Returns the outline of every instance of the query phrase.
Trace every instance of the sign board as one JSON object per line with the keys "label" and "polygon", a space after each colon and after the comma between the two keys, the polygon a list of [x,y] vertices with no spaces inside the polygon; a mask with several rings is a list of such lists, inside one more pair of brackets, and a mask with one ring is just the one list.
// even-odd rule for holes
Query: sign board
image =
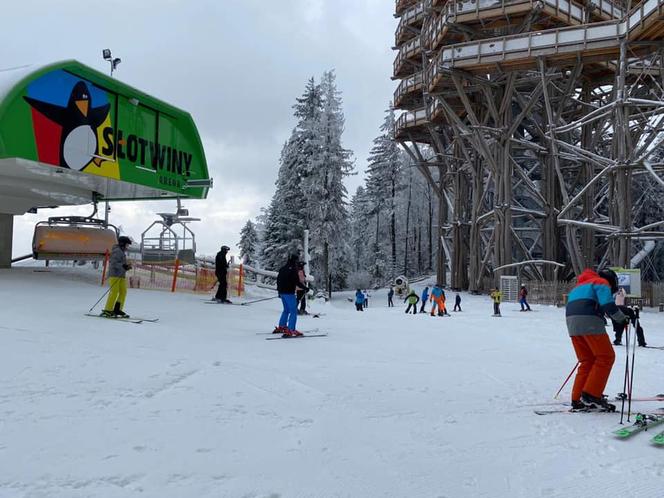
{"label": "sign board", "polygon": [[617,267],[611,268],[618,275],[618,287],[624,289],[627,297],[641,298],[641,269],[628,269]]}
{"label": "sign board", "polygon": [[[10,84],[0,85],[0,160],[15,159],[21,164],[36,164],[49,170],[54,167],[65,172],[81,173],[77,186],[95,190],[104,197],[125,199],[174,197],[205,198],[210,184],[206,160],[198,132],[189,114],[183,111],[74,61],[64,61],[16,75]],[[97,188],[100,180],[116,184],[120,196]],[[33,174],[35,183],[43,179],[44,175],[34,174],[26,168],[21,181],[30,183],[29,174]],[[52,187],[55,191],[60,186],[54,181]],[[12,76],[10,71],[4,78]]]}
{"label": "sign board", "polygon": [[509,301],[516,302],[518,299],[518,281],[517,276],[511,276],[500,276],[500,289],[502,296],[503,301]]}

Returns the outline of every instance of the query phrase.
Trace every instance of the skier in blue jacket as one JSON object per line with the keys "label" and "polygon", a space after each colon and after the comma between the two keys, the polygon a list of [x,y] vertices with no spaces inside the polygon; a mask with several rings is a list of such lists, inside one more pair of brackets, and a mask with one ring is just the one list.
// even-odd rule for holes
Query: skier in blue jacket
{"label": "skier in blue jacket", "polygon": [[427,285],[423,291],[421,295],[421,307],[419,312],[422,313],[426,313],[425,306],[428,300],[429,296],[429,289]]}
{"label": "skier in blue jacket", "polygon": [[355,297],[356,297],[355,302],[357,312],[358,311],[364,311],[363,306],[364,308],[365,296],[363,293],[360,289],[357,289]]}

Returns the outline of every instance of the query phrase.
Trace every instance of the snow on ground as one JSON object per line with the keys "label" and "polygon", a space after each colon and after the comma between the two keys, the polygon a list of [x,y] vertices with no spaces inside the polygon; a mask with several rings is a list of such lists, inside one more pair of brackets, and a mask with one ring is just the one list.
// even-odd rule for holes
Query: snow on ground
{"label": "snow on ground", "polygon": [[[268,341],[256,332],[271,331],[281,308],[276,300],[245,306],[205,305],[205,296],[129,290],[127,311],[142,316],[159,316],[160,322],[137,325],[82,316],[103,292],[93,276],[70,268],[35,272],[33,267],[0,271],[0,494],[1,498],[158,497],[432,497],[583,497],[588,496],[661,497],[664,480],[664,450],[648,445],[649,433],[628,441],[616,441],[608,433],[617,426],[619,415],[593,414],[534,415],[530,403],[549,402],[575,362],[561,309],[533,305],[534,313],[519,313],[517,304],[503,303],[504,318],[490,318],[491,304],[487,297],[463,295],[463,311],[448,318],[405,315],[403,305],[388,310],[384,291],[372,291],[369,310],[359,314],[341,293],[330,303],[318,307],[326,316],[300,319],[299,329],[318,327],[330,335],[324,338]],[[663,391],[664,350],[638,350],[634,394],[649,395]],[[646,312],[643,318],[648,343],[664,346],[664,313]],[[607,393],[622,391],[624,351],[620,348]],[[640,408],[654,409],[658,403],[639,403]]]}

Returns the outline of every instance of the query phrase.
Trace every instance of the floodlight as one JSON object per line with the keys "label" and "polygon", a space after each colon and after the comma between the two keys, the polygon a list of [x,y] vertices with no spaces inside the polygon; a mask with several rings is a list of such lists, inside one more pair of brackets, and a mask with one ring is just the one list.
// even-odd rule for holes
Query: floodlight
{"label": "floodlight", "polygon": [[110,60],[112,56],[111,55],[111,50],[109,49],[103,49],[103,58],[106,60]]}

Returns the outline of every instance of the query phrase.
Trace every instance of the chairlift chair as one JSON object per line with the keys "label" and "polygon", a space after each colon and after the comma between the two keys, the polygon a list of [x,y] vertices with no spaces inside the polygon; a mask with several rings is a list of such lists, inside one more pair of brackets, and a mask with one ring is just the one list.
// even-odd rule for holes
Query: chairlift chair
{"label": "chairlift chair", "polygon": [[71,216],[67,217],[49,217],[47,221],[38,222],[35,226],[32,245],[34,260],[59,260],[63,261],[82,260],[103,260],[117,242],[118,232],[116,227],[107,223],[103,220],[90,217]]}

